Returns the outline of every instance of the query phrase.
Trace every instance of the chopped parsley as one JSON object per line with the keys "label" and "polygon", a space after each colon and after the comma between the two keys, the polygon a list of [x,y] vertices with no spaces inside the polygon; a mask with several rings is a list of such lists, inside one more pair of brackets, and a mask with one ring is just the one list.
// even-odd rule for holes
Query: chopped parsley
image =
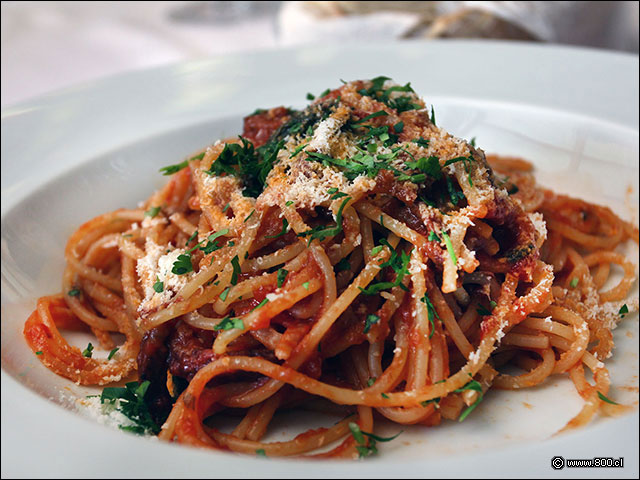
{"label": "chopped parsley", "polygon": [[579,282],[579,279],[576,277],[571,280],[570,285],[571,288],[576,288]]}
{"label": "chopped parsley", "polygon": [[337,236],[342,230],[342,213],[345,206],[351,199],[351,197],[346,197],[341,204],[336,215],[336,227],[328,227],[318,226],[297,235],[300,237],[309,237],[308,246],[315,239],[322,241],[329,237]]}
{"label": "chopped parsley", "polygon": [[253,209],[248,216],[244,219],[243,223],[245,223],[252,217],[255,212],[255,209]]}
{"label": "chopped parsley", "polygon": [[418,170],[422,172],[435,180],[439,180],[442,178],[442,174],[438,157],[432,156],[426,158],[424,157],[420,158],[416,161],[407,161],[406,165],[413,169]]}
{"label": "chopped parsley", "polygon": [[451,258],[454,265],[457,265],[457,258],[451,241],[449,235],[445,232],[441,232],[443,238],[448,252]]}
{"label": "chopped parsley", "polygon": [[[381,437],[361,430],[357,423],[350,421],[348,425],[352,435],[357,444],[356,448],[361,459],[378,453],[376,445],[377,442],[388,442],[393,440],[399,436],[402,432],[402,431],[391,437]],[[368,437],[368,442],[364,437]]]}
{"label": "chopped parsley", "polygon": [[292,201],[288,201],[285,203],[285,207],[286,205],[287,207],[293,205],[294,202]]}
{"label": "chopped parsley", "polygon": [[81,292],[81,291],[79,288],[75,287],[74,288],[68,291],[68,295],[74,297],[79,296]]}
{"label": "chopped parsley", "polygon": [[270,301],[266,298],[264,298],[259,304],[254,307],[251,311],[252,312],[260,308],[268,303]]}
{"label": "chopped parsley", "polygon": [[180,254],[177,258],[173,265],[171,272],[177,275],[182,275],[193,271],[193,266],[191,260],[191,254]]}
{"label": "chopped parsley", "polygon": [[[229,229],[224,229],[208,236],[206,240],[208,242],[203,246],[204,240],[196,245],[193,249],[189,250],[189,252],[193,251],[197,247],[206,255],[211,253],[222,248],[218,243],[216,239],[229,233]],[[230,247],[232,242],[229,242]]]}
{"label": "chopped parsley", "polygon": [[351,266],[349,262],[346,258],[342,258],[335,266],[336,273],[337,272],[351,270]]}
{"label": "chopped parsley", "polygon": [[367,387],[372,387],[377,379],[376,377],[371,377],[373,378],[369,378],[367,382]]}
{"label": "chopped parsley", "polygon": [[239,264],[239,259],[237,255],[236,255],[232,258],[231,262],[232,268],[233,266],[233,271],[230,283],[233,285],[236,285],[238,281],[239,276],[241,272],[241,268]]}
{"label": "chopped parsley", "polygon": [[327,189],[327,193],[331,195],[330,199],[334,200],[340,198],[348,196],[345,193],[338,191],[338,189],[334,187]]}
{"label": "chopped parsley", "polygon": [[253,143],[239,135],[240,143],[226,143],[223,150],[205,173],[212,176],[231,175],[238,177],[243,182],[243,195],[256,198],[264,189],[266,178],[276,159],[277,153],[284,145],[284,141],[270,142],[255,150]]}
{"label": "chopped parsley", "polygon": [[436,120],[435,113],[433,105],[431,105],[431,111],[430,120],[433,125],[436,126]]}
{"label": "chopped parsley", "polygon": [[315,97],[312,93],[307,93],[306,95],[306,99],[312,101],[316,98]]}
{"label": "chopped parsley", "polygon": [[480,315],[484,316],[491,315],[492,312],[486,308],[482,305],[478,305],[477,309],[476,307],[476,312]]}
{"label": "chopped parsley", "polygon": [[400,133],[402,132],[404,127],[404,123],[401,121],[400,121],[393,126],[393,128],[396,133]]}
{"label": "chopped parsley", "polygon": [[397,85],[384,89],[384,84],[386,80],[390,80],[390,78],[385,76],[379,76],[371,80],[372,84],[370,88],[358,90],[361,95],[370,96],[377,100],[398,111],[399,113],[404,111],[423,108],[420,104],[414,103],[412,98],[407,96],[400,96],[393,99],[391,97],[391,92],[414,92],[414,91],[408,82],[405,86]]}
{"label": "chopped parsley", "polygon": [[418,138],[411,141],[419,146],[424,148],[428,148],[429,144],[429,140],[421,137]]}
{"label": "chopped parsley", "polygon": [[463,392],[467,390],[472,390],[478,392],[478,397],[476,401],[471,405],[461,414],[459,418],[459,422],[462,422],[477,406],[481,402],[483,398],[483,392],[481,384],[477,380],[471,379],[467,384],[462,387],[453,391],[457,393]]}
{"label": "chopped parsley", "polygon": [[278,288],[282,287],[289,272],[286,269],[282,268],[277,271],[277,288]]}
{"label": "chopped parsley", "polygon": [[440,238],[435,231],[430,231],[428,237],[428,241],[434,241],[441,242],[441,240]]}
{"label": "chopped parsley", "polygon": [[363,118],[355,122],[351,122],[355,125],[360,124],[377,117],[384,116],[388,116],[388,113],[382,110],[376,112],[366,116]]}
{"label": "chopped parsley", "polygon": [[43,355],[43,351],[36,351],[35,354],[38,355]]}
{"label": "chopped parsley", "polygon": [[381,318],[377,315],[373,314],[369,314],[366,318],[365,326],[363,332],[365,334],[369,332],[372,325],[378,323],[380,319]]}
{"label": "chopped parsley", "polygon": [[399,255],[385,239],[381,239],[381,243],[389,248],[391,252],[390,259],[380,265],[381,268],[390,267],[396,273],[396,277],[395,281],[391,282],[386,281],[373,284],[364,289],[362,287],[358,287],[364,295],[375,295],[382,291],[398,286],[406,290],[406,287],[402,284],[402,280],[408,273],[408,267],[411,255],[403,251]]}
{"label": "chopped parsley", "polygon": [[282,222],[282,229],[278,234],[271,236],[267,236],[264,238],[273,239],[274,239],[285,235],[287,232],[289,224],[287,219],[283,217]]}
{"label": "chopped parsley", "polygon": [[82,355],[87,358],[91,358],[94,348],[91,342],[89,342],[87,347],[82,351]]}
{"label": "chopped parsley", "polygon": [[157,216],[161,209],[160,205],[155,207],[152,207],[148,210],[144,212],[144,216],[149,216],[147,217],[153,218]]}
{"label": "chopped parsley", "polygon": [[195,160],[201,160],[204,158],[205,152],[203,152],[179,163],[174,165],[170,165],[165,167],[160,168],[159,171],[164,175],[171,175],[187,167],[189,162]]}
{"label": "chopped parsley", "polygon": [[597,393],[599,398],[603,401],[610,404],[615,405],[620,405],[616,402],[611,400],[599,391]]}
{"label": "chopped parsley", "polygon": [[427,308],[427,312],[428,320],[430,323],[430,327],[429,339],[431,339],[435,331],[435,327],[434,318],[441,320],[437,311],[426,293],[425,294],[421,301],[426,304]]}
{"label": "chopped parsley", "polygon": [[115,347],[115,348],[111,350],[107,358],[109,360],[111,360],[115,355],[118,352],[119,348],[120,347]]}
{"label": "chopped parsley", "polygon": [[230,291],[231,287],[227,287],[220,295],[219,298],[223,301],[225,301]]}
{"label": "chopped parsley", "polygon": [[624,318],[625,315],[629,313],[629,310],[627,305],[625,303],[619,310],[618,314],[619,314],[621,318]]}
{"label": "chopped parsley", "polygon": [[307,282],[309,281],[305,282],[301,285],[307,290],[309,290],[309,282]]}
{"label": "chopped parsley", "polygon": [[304,143],[300,145],[290,154],[289,158],[292,158],[299,154],[309,143]]}
{"label": "chopped parsley", "polygon": [[[265,457],[265,458],[267,457],[266,453],[264,449],[256,449],[256,451],[255,451],[257,456]],[[308,95],[310,95],[309,93]]]}
{"label": "chopped parsley", "polygon": [[230,206],[230,203],[228,203],[223,207],[222,212],[223,213],[225,213]]}
{"label": "chopped parsley", "polygon": [[188,246],[196,237],[197,239],[198,234],[198,230],[196,229],[192,235],[190,236],[186,242],[185,246]]}
{"label": "chopped parsley", "polygon": [[154,420],[144,399],[146,393],[150,384],[149,380],[141,383],[135,382],[129,382],[123,387],[110,387],[104,388],[100,398],[102,404],[109,403],[117,406],[117,410],[134,423],[134,425],[128,426],[120,426],[121,429],[139,434],[158,434],[161,429]]}
{"label": "chopped parsley", "polygon": [[226,330],[237,329],[244,330],[245,328],[244,324],[242,319],[238,318],[234,318],[227,316],[213,328],[217,331],[222,330]]}
{"label": "chopped parsley", "polygon": [[164,290],[164,284],[162,281],[161,282],[157,276],[156,278],[157,281],[156,281],[153,286],[153,290],[157,293],[162,293]]}
{"label": "chopped parsley", "polygon": [[420,401],[421,406],[425,407],[432,403],[438,405],[441,399],[440,397],[437,397],[435,398],[421,402]]}

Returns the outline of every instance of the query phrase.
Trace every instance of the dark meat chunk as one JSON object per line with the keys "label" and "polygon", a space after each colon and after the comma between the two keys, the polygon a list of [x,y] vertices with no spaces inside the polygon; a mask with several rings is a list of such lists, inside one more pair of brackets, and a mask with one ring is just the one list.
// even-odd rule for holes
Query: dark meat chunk
{"label": "dark meat chunk", "polygon": [[145,396],[150,412],[158,425],[164,423],[173,405],[173,401],[167,387],[167,360],[169,352],[165,342],[172,329],[173,322],[168,322],[145,333],[142,339],[139,353],[137,359],[140,382],[149,380],[150,384]]}
{"label": "dark meat chunk", "polygon": [[273,133],[289,119],[289,110],[284,107],[277,107],[264,111],[260,111],[257,113],[244,118],[244,122],[243,137],[251,141],[255,147],[259,147],[265,144],[269,139]]}

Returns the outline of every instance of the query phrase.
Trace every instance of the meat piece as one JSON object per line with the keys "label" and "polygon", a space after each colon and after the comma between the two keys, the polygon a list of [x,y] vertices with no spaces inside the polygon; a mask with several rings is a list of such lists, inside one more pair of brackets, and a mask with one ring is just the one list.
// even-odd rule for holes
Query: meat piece
{"label": "meat piece", "polygon": [[256,148],[265,144],[274,132],[289,119],[289,110],[284,107],[277,107],[269,110],[259,112],[244,118],[244,127],[242,136],[252,142]]}
{"label": "meat piece", "polygon": [[190,381],[198,370],[212,361],[216,357],[211,348],[214,338],[214,332],[203,330],[193,328],[183,322],[179,322],[173,332],[167,343],[169,348],[169,359],[168,363],[170,374],[181,377]]}
{"label": "meat piece", "polygon": [[139,375],[141,382],[149,380],[150,384],[145,397],[151,414],[158,425],[163,424],[172,408],[173,402],[167,388],[167,360],[169,352],[165,342],[172,329],[174,322],[168,322],[146,332],[142,339],[139,353],[137,358]]}

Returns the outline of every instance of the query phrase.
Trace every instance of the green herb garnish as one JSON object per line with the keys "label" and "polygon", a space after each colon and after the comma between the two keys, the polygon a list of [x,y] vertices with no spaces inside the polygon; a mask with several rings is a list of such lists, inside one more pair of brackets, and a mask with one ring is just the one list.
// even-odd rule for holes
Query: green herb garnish
{"label": "green herb garnish", "polygon": [[119,347],[115,347],[115,348],[111,350],[107,358],[109,360],[111,360],[115,355],[119,349]]}
{"label": "green herb garnish", "polygon": [[271,236],[267,236],[264,238],[272,239],[277,238],[283,236],[287,233],[288,227],[289,224],[287,219],[283,217],[282,222],[282,229],[278,234]]}
{"label": "green herb garnish", "polygon": [[242,319],[238,318],[234,318],[227,316],[220,321],[213,329],[217,331],[222,330],[226,330],[237,329],[244,330],[245,328],[244,324]]}
{"label": "green herb garnish", "polygon": [[289,272],[286,269],[282,268],[277,271],[277,288],[278,288],[282,287]]}
{"label": "green herb garnish", "polygon": [[622,317],[620,318],[624,318],[625,315],[629,313],[629,310],[627,305],[625,303],[619,310],[618,314]]}
{"label": "green herb garnish", "polygon": [[451,258],[454,265],[457,265],[457,258],[451,241],[449,235],[445,232],[441,232],[443,238],[448,252]]}
{"label": "green herb garnish", "polygon": [[173,265],[171,272],[177,275],[182,275],[193,271],[193,266],[191,260],[191,254],[180,254],[177,258]]}
{"label": "green herb garnish", "polygon": [[82,351],[82,355],[87,358],[91,358],[94,348],[91,342],[89,342],[87,347]]}
{"label": "green herb garnish", "polygon": [[158,279],[160,278],[158,277],[156,277],[156,281],[153,286],[153,290],[157,293],[162,293],[164,290],[164,283]]}
{"label": "green herb garnish", "polygon": [[149,216],[147,217],[153,218],[158,215],[159,211],[160,213],[161,207],[159,206],[155,206],[157,207],[152,207],[148,210],[144,212],[144,216]]}
{"label": "green herb garnish", "polygon": [[372,325],[378,323],[380,319],[381,318],[377,315],[373,314],[369,314],[366,318],[365,326],[363,332],[365,334],[369,332]]}
{"label": "green herb garnish", "polygon": [[610,404],[615,405],[620,405],[616,402],[611,400],[599,391],[597,393],[599,398],[603,401]]}
{"label": "green herb garnish", "polygon": [[108,387],[104,389],[100,398],[102,404],[109,403],[118,405],[116,409],[136,424],[129,426],[120,426],[121,429],[139,434],[148,434],[146,433],[158,434],[161,429],[155,422],[144,399],[146,393],[150,384],[149,380],[141,383],[135,382],[126,383],[125,387]]}
{"label": "green herb garnish", "polygon": [[351,197],[346,197],[341,204],[336,215],[336,227],[325,227],[319,226],[298,234],[299,237],[309,237],[308,246],[315,239],[322,241],[329,237],[337,236],[342,230],[342,213],[344,208],[351,199]]}
{"label": "green herb garnish", "polygon": [[232,268],[233,266],[233,271],[230,283],[233,285],[236,285],[240,274],[241,272],[241,268],[239,263],[239,259],[237,255],[236,255],[232,258],[231,262]]}

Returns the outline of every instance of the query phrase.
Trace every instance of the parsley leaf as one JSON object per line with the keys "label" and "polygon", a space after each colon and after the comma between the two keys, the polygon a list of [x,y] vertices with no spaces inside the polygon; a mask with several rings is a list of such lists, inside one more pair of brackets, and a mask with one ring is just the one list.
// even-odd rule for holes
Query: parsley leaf
{"label": "parsley leaf", "polygon": [[620,318],[624,318],[625,315],[629,313],[629,310],[627,305],[625,303],[619,310],[618,314],[622,317]]}
{"label": "parsley leaf", "polygon": [[181,162],[177,164],[163,167],[158,170],[165,176],[174,174],[188,166],[189,161],[197,160],[201,160],[204,158],[205,152],[201,153]]}
{"label": "parsley leaf", "polygon": [[94,348],[91,342],[89,342],[88,345],[84,351],[83,349],[82,355],[87,358],[91,358]]}
{"label": "parsley leaf", "polygon": [[152,207],[148,210],[144,212],[144,216],[149,216],[147,217],[153,218],[158,215],[159,211],[160,213],[161,207],[159,206],[155,206],[157,207]]}
{"label": "parsley leaf", "polygon": [[136,424],[132,426],[120,426],[121,429],[139,434],[145,434],[147,433],[158,434],[161,430],[154,420],[144,399],[150,384],[149,380],[141,383],[135,382],[129,382],[124,387],[110,387],[104,388],[100,398],[102,404],[109,403],[117,405],[117,410]]}
{"label": "parsley leaf", "polygon": [[453,391],[459,393],[468,390],[472,390],[478,392],[478,397],[476,401],[471,405],[461,414],[459,418],[459,422],[462,422],[477,406],[481,402],[483,398],[483,392],[481,384],[477,380],[471,379],[467,384],[460,388]]}
{"label": "parsley leaf", "polygon": [[365,334],[369,332],[372,325],[378,323],[380,319],[381,318],[377,315],[373,314],[369,314],[366,318],[365,326],[363,332]]}
{"label": "parsley leaf", "polygon": [[232,268],[233,266],[233,271],[230,283],[233,285],[237,285],[238,278],[241,272],[241,268],[239,264],[239,259],[237,255],[236,255],[232,258],[231,262]]}
{"label": "parsley leaf", "polygon": [[443,238],[448,252],[452,260],[454,265],[457,265],[457,257],[454,250],[452,243],[449,236],[446,232],[441,232]]}
{"label": "parsley leaf", "polygon": [[427,308],[427,313],[430,324],[430,328],[429,339],[431,339],[435,331],[434,317],[441,321],[438,313],[434,306],[430,300],[426,292],[421,301],[426,304]]}
{"label": "parsley leaf", "polygon": [[351,270],[351,266],[349,262],[346,258],[342,258],[335,266],[336,273],[337,272]]}
{"label": "parsley leaf", "polygon": [[68,295],[74,297],[79,296],[81,292],[81,291],[79,288],[75,287],[74,288],[68,291]]}
{"label": "parsley leaf", "polygon": [[429,140],[420,137],[411,141],[419,146],[424,148],[428,148],[429,144]]}
{"label": "parsley leaf", "polygon": [[288,227],[289,224],[287,219],[283,217],[282,222],[282,228],[281,232],[275,235],[271,236],[267,236],[264,238],[272,239],[277,238],[281,236],[283,236],[287,233]]}
{"label": "parsley leaf", "polygon": [[157,293],[162,293],[164,290],[164,283],[161,281],[160,281],[158,277],[156,277],[157,281],[155,282],[153,286],[153,290]]}
{"label": "parsley leaf", "polygon": [[238,318],[232,318],[229,316],[227,316],[213,328],[217,331],[222,330],[226,330],[237,329],[244,330],[245,328],[244,324],[242,319]]}
{"label": "parsley leaf", "polygon": [[327,227],[319,226],[298,234],[299,237],[303,237],[310,236],[308,244],[309,246],[314,239],[321,241],[327,238],[338,235],[342,230],[342,213],[345,206],[351,199],[351,197],[346,197],[341,204],[336,215],[336,227]]}
{"label": "parsley leaf", "polygon": [[180,254],[177,258],[173,265],[171,272],[177,275],[182,275],[193,271],[193,266],[191,260],[191,254]]}
{"label": "parsley leaf", "polygon": [[277,288],[278,288],[282,287],[289,272],[286,269],[282,268],[277,271]]}
{"label": "parsley leaf", "polygon": [[[381,437],[361,430],[357,423],[350,421],[348,425],[352,435],[357,444],[356,448],[361,459],[378,453],[376,445],[377,442],[388,442],[398,437],[402,432],[402,431],[391,437]],[[364,439],[366,435],[368,441]]]}
{"label": "parsley leaf", "polygon": [[619,405],[618,403],[611,400],[599,391],[597,393],[599,398],[603,401],[610,404],[615,405]]}
{"label": "parsley leaf", "polygon": [[416,169],[436,180],[440,180],[442,178],[442,174],[438,157],[432,156],[427,158],[423,157],[414,162],[409,161],[405,164],[411,168]]}
{"label": "parsley leaf", "polygon": [[571,288],[576,288],[579,282],[579,279],[576,277],[571,280],[570,285]]}
{"label": "parsley leaf", "polygon": [[119,349],[119,347],[115,347],[115,348],[111,350],[107,358],[109,360],[111,360],[115,355]]}

